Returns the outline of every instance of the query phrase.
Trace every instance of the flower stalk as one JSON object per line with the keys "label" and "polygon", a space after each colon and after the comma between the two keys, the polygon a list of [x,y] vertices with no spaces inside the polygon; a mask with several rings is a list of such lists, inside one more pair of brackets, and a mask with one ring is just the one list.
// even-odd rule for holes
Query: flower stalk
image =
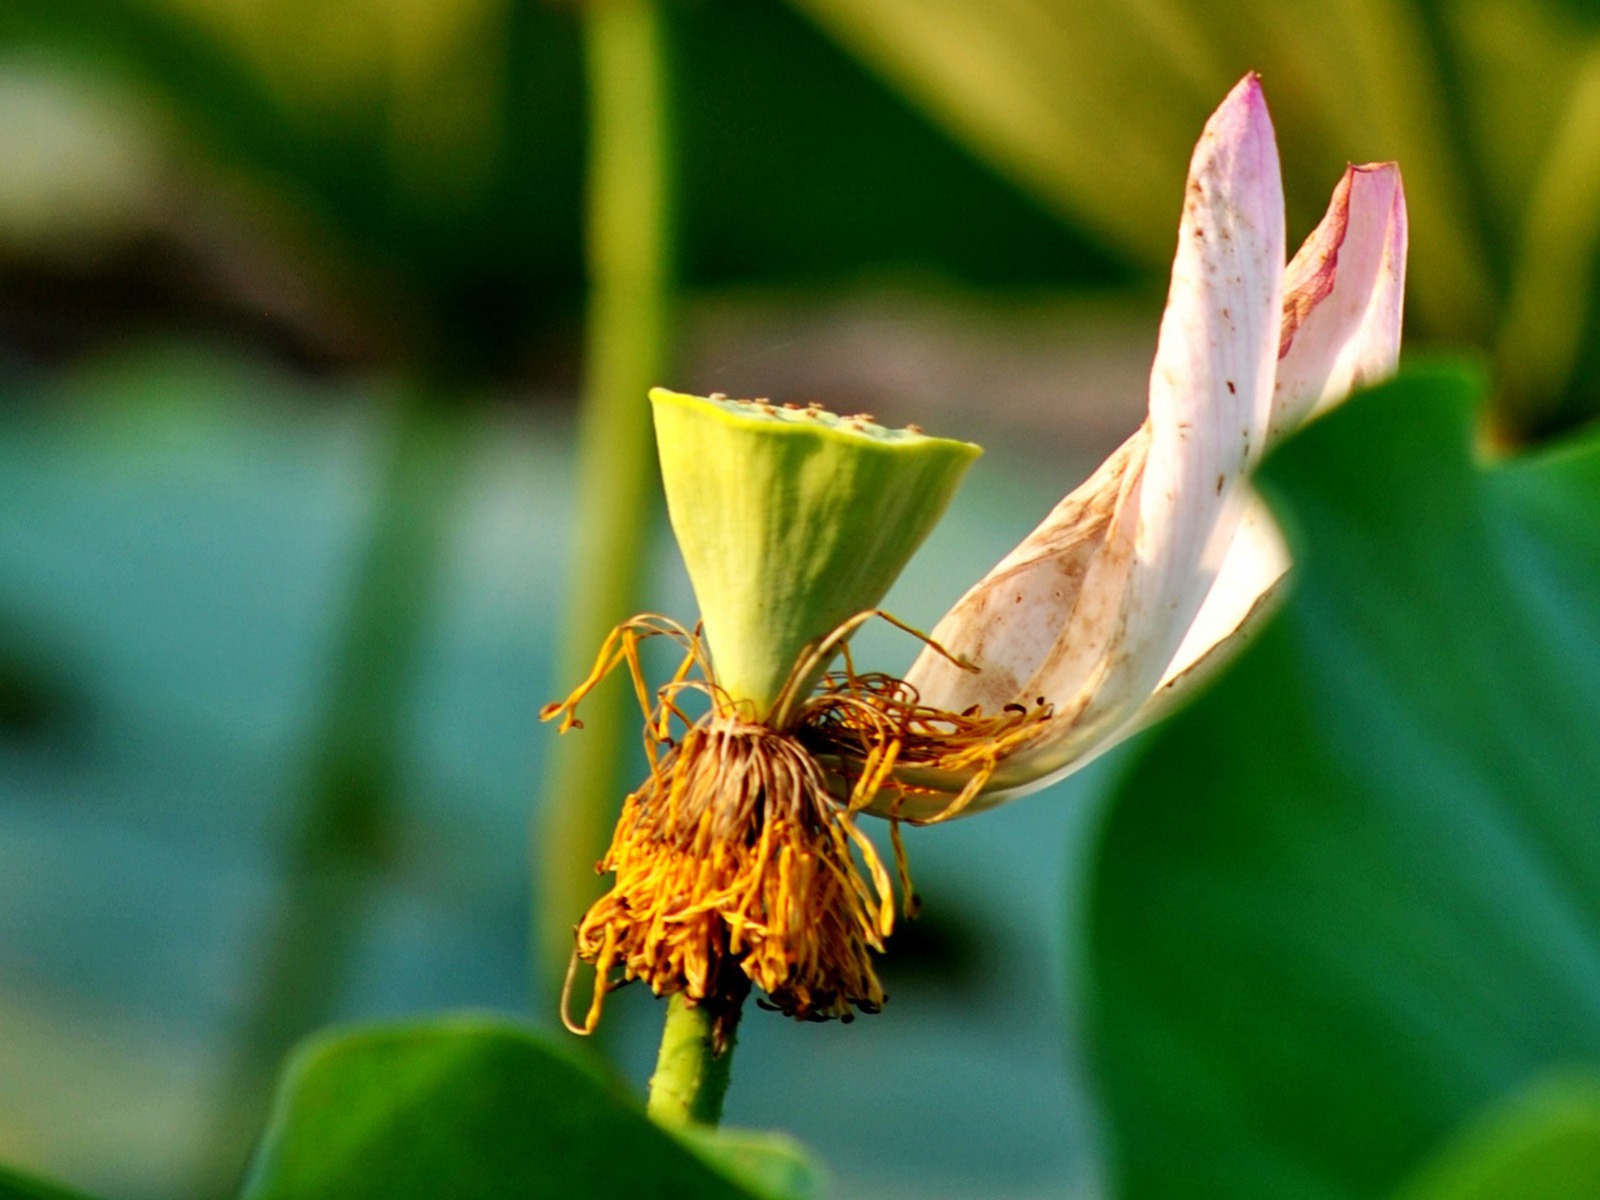
{"label": "flower stalk", "polygon": [[656,1068],[650,1082],[646,1113],[659,1124],[669,1126],[701,1125],[714,1126],[720,1123],[725,1095],[730,1081],[731,1065],[741,1001],[716,1012],[707,1004],[691,1004],[680,992],[669,999]]}

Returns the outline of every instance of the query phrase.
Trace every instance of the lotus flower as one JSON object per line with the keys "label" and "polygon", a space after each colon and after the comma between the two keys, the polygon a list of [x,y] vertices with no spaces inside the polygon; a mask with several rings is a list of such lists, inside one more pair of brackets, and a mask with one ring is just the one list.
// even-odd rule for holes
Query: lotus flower
{"label": "lotus flower", "polygon": [[[1275,592],[1289,564],[1282,540],[1247,479],[1269,444],[1397,363],[1407,230],[1399,174],[1392,164],[1349,168],[1323,221],[1285,269],[1283,204],[1273,132],[1257,78],[1246,77],[1212,117],[1194,154],[1145,424],[939,622],[906,679],[828,668],[947,503],[977,448],[855,418],[760,402],[652,393],[668,510],[702,611],[701,632],[647,616],[620,625],[575,693],[544,713],[575,729],[577,704],[610,669],[629,670],[645,713],[651,775],[628,799],[602,867],[615,881],[578,924],[574,960],[595,967],[597,990],[575,1030],[594,1029],[606,992],[633,979],[713,1014],[715,1044],[725,1046],[752,984],[787,1014],[812,1020],[875,1011],[885,998],[872,961],[895,924],[894,890],[887,869],[856,823],[862,811],[923,822],[969,813],[1051,782],[1143,727],[1232,650]],[[650,691],[636,643],[660,635],[679,641],[686,657],[669,684]],[[901,900],[914,905],[896,827]],[[698,717],[678,703],[691,690],[706,702]]]}
{"label": "lotus flower", "polygon": [[[881,793],[873,807],[916,819],[953,815],[952,798],[966,796],[958,811],[972,812],[1048,785],[1151,723],[1234,650],[1276,593],[1290,563],[1282,538],[1248,482],[1249,471],[1272,444],[1359,387],[1394,373],[1400,346],[1407,231],[1400,172],[1393,162],[1348,167],[1323,219],[1285,269],[1284,203],[1273,131],[1257,76],[1239,82],[1208,122],[1192,158],[1171,283],[1150,383],[1148,416],[1141,428],[958,602],[933,630],[932,642],[905,676],[924,706],[953,713],[1044,707],[1049,713],[1025,742],[996,762],[960,770],[906,767],[896,774],[919,790]],[[974,789],[974,770],[987,771]]]}

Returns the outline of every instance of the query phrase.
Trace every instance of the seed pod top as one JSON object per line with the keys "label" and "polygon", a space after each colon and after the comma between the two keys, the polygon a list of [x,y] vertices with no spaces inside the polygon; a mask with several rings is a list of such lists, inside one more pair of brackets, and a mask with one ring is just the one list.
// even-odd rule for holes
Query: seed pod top
{"label": "seed pod top", "polygon": [[[698,602],[718,684],[749,720],[768,718],[803,649],[827,636],[849,618],[876,605],[941,515],[970,463],[982,452],[976,445],[880,426],[867,416],[840,417],[826,411],[720,397],[700,398],[657,389],[650,392],[669,514]],[[817,663],[811,678],[794,681],[797,695],[808,692],[826,663]]]}

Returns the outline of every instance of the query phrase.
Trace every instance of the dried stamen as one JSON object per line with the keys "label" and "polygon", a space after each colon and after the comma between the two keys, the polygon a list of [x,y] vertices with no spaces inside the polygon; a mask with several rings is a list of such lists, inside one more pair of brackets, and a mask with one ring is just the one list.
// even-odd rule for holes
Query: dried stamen
{"label": "dried stamen", "polygon": [[[894,891],[880,854],[856,825],[856,816],[888,788],[902,795],[923,790],[894,778],[896,767],[923,767],[969,774],[971,782],[934,821],[955,815],[976,796],[1002,757],[1034,737],[1050,714],[1048,705],[996,715],[953,714],[921,706],[913,688],[891,676],[856,673],[845,640],[872,612],[855,616],[802,654],[767,724],[748,720],[714,682],[699,635],[658,616],[638,617],[612,632],[591,674],[567,700],[542,712],[573,728],[577,703],[611,670],[626,665],[643,710],[651,776],[627,799],[601,870],[616,876],[610,890],[591,907],[577,928],[574,959],[595,967],[595,997],[582,1021],[566,1020],[577,1033],[595,1029],[608,990],[641,979],[658,995],[682,993],[691,1001],[733,1015],[752,983],[780,1010],[799,1019],[845,1019],[880,1008],[886,997],[871,960],[895,927]],[[679,643],[685,656],[669,682],[651,693],[644,679],[638,643],[663,635]],[[795,697],[796,683],[841,648],[846,666],[810,698]],[[891,835],[906,915],[916,906],[892,804]],[[690,690],[709,698],[710,711],[693,719],[678,702]]]}
{"label": "dried stamen", "polygon": [[881,1007],[885,997],[868,952],[880,950],[895,921],[891,883],[880,858],[845,806],[829,795],[824,771],[793,737],[736,718],[711,716],[692,728],[627,801],[602,869],[615,874],[614,886],[588,912],[577,929],[577,957],[593,965],[601,982],[582,1029],[594,1028],[607,986],[642,979],[659,995],[681,991],[696,1002],[717,1001],[728,963],[733,963],[785,1013],[803,1019],[845,1018]]}
{"label": "dried stamen", "polygon": [[[1042,735],[1054,709],[1042,699],[1030,709],[1015,704],[994,715],[973,711],[959,714],[922,705],[915,689],[902,680],[883,674],[858,675],[850,669],[825,678],[818,692],[798,708],[797,735],[815,757],[843,780],[841,788],[850,792],[852,812],[874,801],[882,791],[891,790],[899,796],[944,794],[908,781],[905,775],[918,768],[962,779],[961,788],[936,815],[906,819],[920,825],[940,823],[960,815],[982,792],[1004,759]],[[903,770],[900,777],[875,769],[886,753],[893,753],[893,764]]]}

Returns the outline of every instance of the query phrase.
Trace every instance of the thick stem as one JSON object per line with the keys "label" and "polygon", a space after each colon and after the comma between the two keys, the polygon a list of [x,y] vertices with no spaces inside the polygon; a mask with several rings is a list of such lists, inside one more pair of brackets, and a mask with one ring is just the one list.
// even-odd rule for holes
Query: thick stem
{"label": "thick stem", "polygon": [[[588,254],[590,281],[585,389],[578,441],[577,516],[568,608],[557,669],[562,686],[581,677],[609,630],[637,610],[658,491],[651,422],[645,395],[664,370],[670,311],[671,246],[668,116],[665,34],[658,0],[588,0],[583,9],[589,90]],[[586,731],[555,743],[544,786],[543,819],[533,847],[539,890],[534,929],[536,972],[547,996],[557,993],[572,947],[572,926],[601,891],[593,865],[603,855],[620,803],[620,769],[634,743],[626,713],[632,697],[621,679],[609,680],[586,701]]]}
{"label": "thick stem", "polygon": [[729,1084],[739,1011],[738,1005],[720,1015],[710,1004],[690,1005],[680,992],[669,999],[655,1073],[650,1080],[647,1112],[655,1122],[667,1126],[698,1124],[714,1127],[720,1122],[724,1098]]}

